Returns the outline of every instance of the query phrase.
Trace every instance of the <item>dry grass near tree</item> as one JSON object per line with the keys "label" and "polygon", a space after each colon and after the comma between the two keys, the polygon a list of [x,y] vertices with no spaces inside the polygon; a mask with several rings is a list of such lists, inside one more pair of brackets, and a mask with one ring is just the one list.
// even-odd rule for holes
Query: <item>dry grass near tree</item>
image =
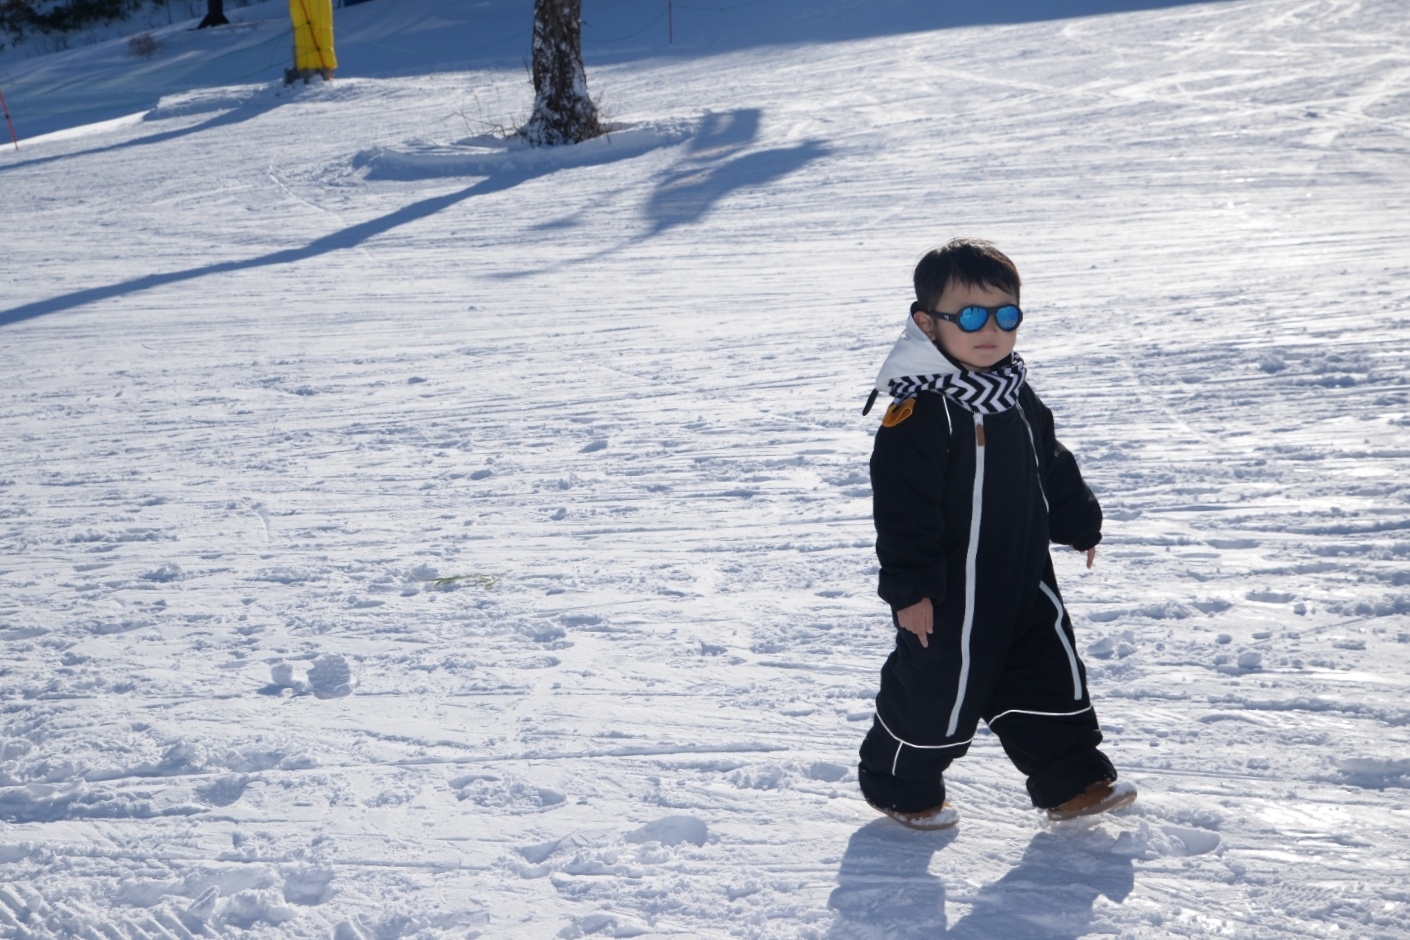
{"label": "dry grass near tree", "polygon": [[162,45],[148,33],[140,33],[129,38],[128,45],[128,56],[150,59],[162,50]]}

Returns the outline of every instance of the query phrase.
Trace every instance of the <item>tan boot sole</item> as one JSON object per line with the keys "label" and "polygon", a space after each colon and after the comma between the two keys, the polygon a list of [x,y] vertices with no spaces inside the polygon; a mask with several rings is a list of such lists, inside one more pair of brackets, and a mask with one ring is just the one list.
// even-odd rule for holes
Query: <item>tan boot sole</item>
{"label": "tan boot sole", "polygon": [[1109,812],[1129,805],[1135,801],[1138,795],[1135,786],[1127,782],[1100,781],[1091,785],[1082,793],[1058,807],[1046,810],[1047,818],[1051,821],[1062,821]]}
{"label": "tan boot sole", "polygon": [[955,828],[959,821],[958,812],[947,802],[940,806],[925,811],[910,813],[873,806],[875,809],[906,827],[920,831],[933,831]]}

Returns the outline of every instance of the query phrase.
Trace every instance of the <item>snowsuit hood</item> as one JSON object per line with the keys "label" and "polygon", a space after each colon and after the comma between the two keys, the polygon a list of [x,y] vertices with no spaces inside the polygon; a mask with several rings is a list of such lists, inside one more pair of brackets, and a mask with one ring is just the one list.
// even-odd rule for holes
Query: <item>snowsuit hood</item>
{"label": "snowsuit hood", "polygon": [[882,395],[890,395],[890,383],[893,379],[946,374],[958,374],[964,370],[945,356],[915,322],[913,317],[907,316],[904,332],[893,346],[882,365],[873,387]]}

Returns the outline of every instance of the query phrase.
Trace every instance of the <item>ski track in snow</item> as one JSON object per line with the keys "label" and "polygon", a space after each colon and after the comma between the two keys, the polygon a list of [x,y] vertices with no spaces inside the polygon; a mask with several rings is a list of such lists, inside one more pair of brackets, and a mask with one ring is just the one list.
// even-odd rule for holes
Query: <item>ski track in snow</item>
{"label": "ski track in snow", "polygon": [[[1124,937],[1403,937],[1410,933],[1410,483],[1410,198],[1410,29],[1395,0],[1260,0],[603,65],[588,72],[628,124],[663,130],[585,159],[485,158],[483,133],[456,118],[468,92],[527,114],[528,83],[514,70],[343,80],[290,91],[250,86],[170,98],[148,118],[4,153],[0,534],[0,936],[29,937]],[[867,462],[875,419],[859,415],[872,375],[902,323],[914,259],[952,234],[984,234],[1014,256],[1027,283],[1021,352],[1109,517],[1095,570],[1059,551],[1057,565],[1114,761],[1143,794],[1133,808],[1092,823],[1043,827],[995,739],[985,733],[948,775],[961,829],[922,836],[875,817],[855,791],[855,757],[890,636],[875,590]]]}

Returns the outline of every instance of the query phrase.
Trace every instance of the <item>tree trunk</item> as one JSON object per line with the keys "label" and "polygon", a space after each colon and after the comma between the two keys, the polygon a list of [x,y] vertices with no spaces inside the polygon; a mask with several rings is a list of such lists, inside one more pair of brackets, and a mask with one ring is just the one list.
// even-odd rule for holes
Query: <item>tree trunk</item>
{"label": "tree trunk", "polygon": [[223,6],[224,0],[207,0],[208,13],[196,28],[200,29],[222,25],[230,23],[223,13]]}
{"label": "tree trunk", "polygon": [[532,116],[520,132],[533,146],[572,144],[600,135],[602,130],[595,105],[589,97],[581,53],[581,0],[535,0],[532,72],[536,96]]}

